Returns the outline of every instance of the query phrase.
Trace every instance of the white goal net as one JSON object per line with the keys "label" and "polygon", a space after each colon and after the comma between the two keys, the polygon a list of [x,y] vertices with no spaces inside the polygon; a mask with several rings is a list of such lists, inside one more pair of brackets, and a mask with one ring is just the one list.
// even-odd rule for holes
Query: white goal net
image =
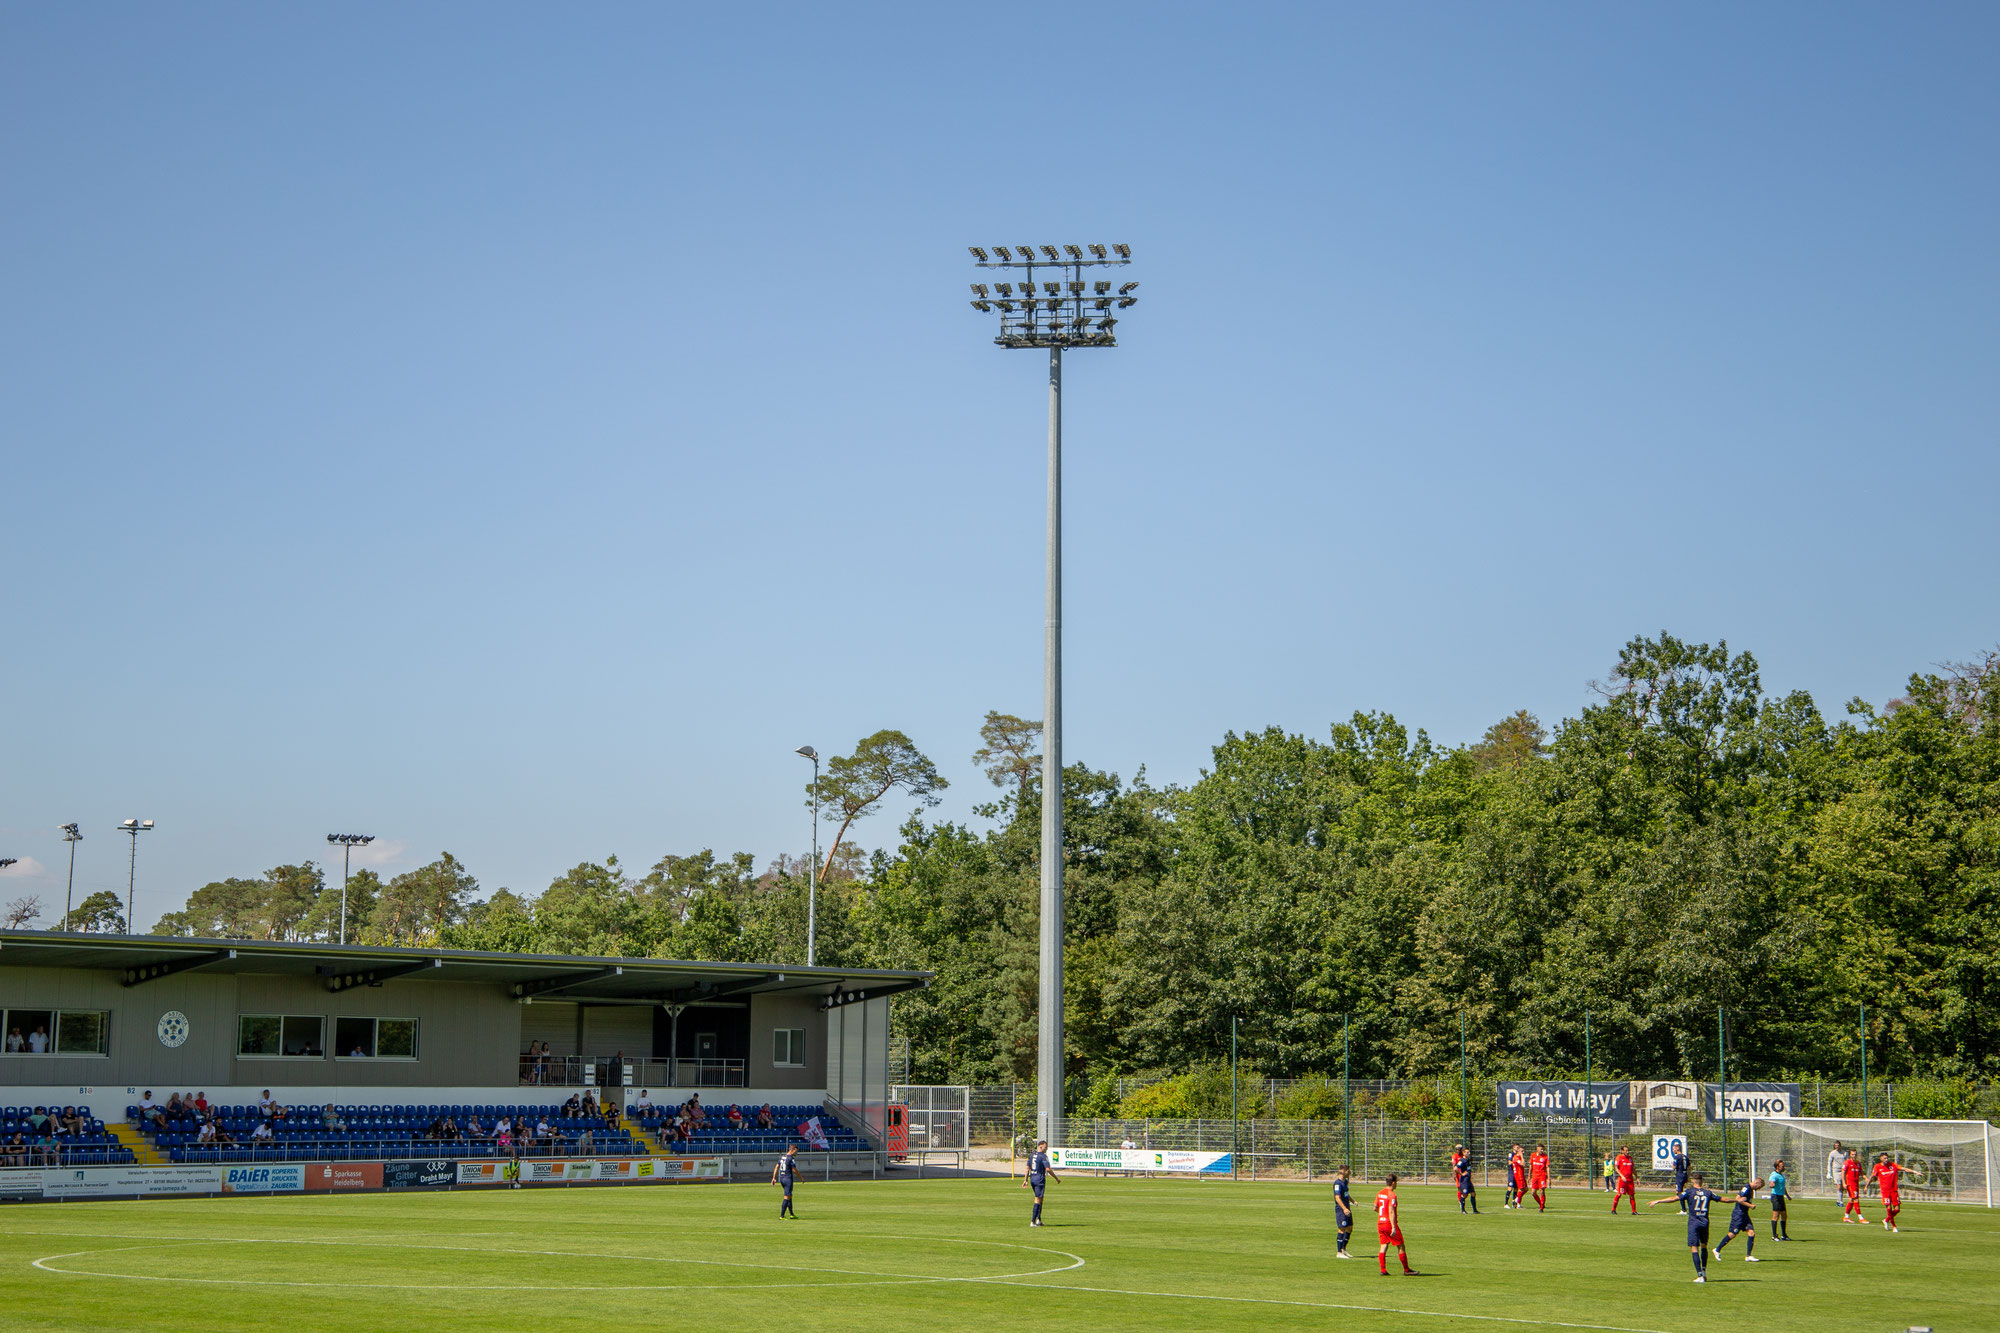
{"label": "white goal net", "polygon": [[1994,1176],[2000,1168],[2000,1131],[1986,1121],[1948,1121],[1828,1118],[1760,1118],[1749,1121],[1752,1171],[1767,1175],[1773,1159],[1784,1158],[1791,1194],[1804,1197],[1837,1197],[1840,1186],[1840,1157],[1851,1149],[1861,1162],[1864,1193],[1874,1188],[1870,1170],[1877,1154],[1884,1153],[1909,1171],[1902,1186],[1905,1198],[1994,1205]]}

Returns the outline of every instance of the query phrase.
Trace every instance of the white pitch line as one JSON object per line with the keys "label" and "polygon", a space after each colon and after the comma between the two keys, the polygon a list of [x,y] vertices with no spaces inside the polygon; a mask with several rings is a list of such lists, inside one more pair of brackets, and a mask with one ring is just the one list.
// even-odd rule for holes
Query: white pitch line
{"label": "white pitch line", "polygon": [[396,1241],[362,1241],[310,1238],[234,1238],[173,1241],[147,1237],[148,1244],[96,1248],[48,1256],[31,1261],[31,1266],[51,1274],[125,1280],[203,1284],[379,1290],[505,1290],[528,1291],[699,1290],[740,1289],[742,1284],[719,1285],[658,1283],[638,1284],[434,1284],[323,1282],[272,1279],[208,1278],[174,1275],[111,1273],[52,1266],[58,1261],[96,1255],[206,1246],[273,1244],[335,1246],[606,1260],[773,1271],[831,1274],[870,1280],[833,1283],[791,1283],[791,1287],[820,1286],[839,1287],[973,1281],[1000,1281],[1065,1273],[1085,1265],[1085,1260],[1069,1252],[1015,1243],[940,1237],[881,1236],[877,1239],[985,1246],[1065,1257],[1073,1262],[1045,1270],[974,1277],[902,1274],[828,1267],[695,1259],[682,1257],[419,1244]]}
{"label": "white pitch line", "polygon": [[1660,1330],[1514,1317],[1471,1314],[1406,1308],[1244,1296],[1179,1293],[1035,1283],[997,1278],[968,1278],[954,1280],[1011,1285],[1045,1291],[1072,1291],[1172,1299],[1291,1306],[1502,1323],[1594,1331],[1598,1333],[1667,1333]]}

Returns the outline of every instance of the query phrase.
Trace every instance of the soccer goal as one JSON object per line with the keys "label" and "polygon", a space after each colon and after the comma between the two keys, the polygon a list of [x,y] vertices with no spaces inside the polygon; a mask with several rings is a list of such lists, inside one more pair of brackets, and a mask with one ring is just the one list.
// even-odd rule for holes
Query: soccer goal
{"label": "soccer goal", "polygon": [[1830,1118],[1756,1118],[1749,1121],[1752,1170],[1763,1173],[1774,1158],[1785,1158],[1792,1193],[1801,1196],[1837,1197],[1840,1186],[1839,1157],[1851,1148],[1862,1163],[1864,1184],[1871,1183],[1868,1171],[1876,1154],[1884,1153],[1913,1172],[1903,1189],[1914,1197],[1995,1206],[1994,1177],[2000,1166],[2000,1131],[1986,1121],[1952,1121]]}

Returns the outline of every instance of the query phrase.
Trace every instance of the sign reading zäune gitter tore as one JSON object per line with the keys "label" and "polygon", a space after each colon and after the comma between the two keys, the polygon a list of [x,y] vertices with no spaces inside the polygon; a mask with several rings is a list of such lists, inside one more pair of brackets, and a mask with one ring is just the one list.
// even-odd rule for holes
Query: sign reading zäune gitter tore
{"label": "sign reading z\u00e4une gitter tore", "polygon": [[1498,1083],[1498,1107],[1500,1119],[1510,1121],[1525,1120],[1582,1124],[1589,1120],[1611,1126],[1628,1126],[1633,1118],[1629,1084],[1624,1082],[1540,1081],[1505,1081]]}

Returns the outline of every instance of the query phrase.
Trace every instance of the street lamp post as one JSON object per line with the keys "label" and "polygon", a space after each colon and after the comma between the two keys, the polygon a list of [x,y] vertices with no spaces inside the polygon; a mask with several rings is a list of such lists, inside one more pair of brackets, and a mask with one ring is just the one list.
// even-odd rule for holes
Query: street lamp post
{"label": "street lamp post", "polygon": [[118,827],[132,837],[130,862],[128,869],[128,894],[127,935],[136,934],[135,906],[136,850],[137,837],[140,833],[153,830],[156,822],[149,820],[126,819]]}
{"label": "street lamp post", "polygon": [[1037,1136],[1056,1145],[1064,1107],[1062,750],[1061,701],[1061,432],[1062,353],[1065,348],[1115,347],[1118,318],[1108,311],[1134,306],[1137,283],[1085,278],[1085,271],[1129,265],[1130,246],[1094,244],[1086,248],[1075,245],[968,247],[978,268],[994,271],[996,281],[972,283],[972,307],[986,314],[997,308],[1002,317],[996,346],[1049,350],[1049,399],[1045,639],[1042,785]]}
{"label": "street lamp post", "polygon": [[327,834],[327,842],[343,846],[343,872],[339,929],[339,943],[344,946],[346,941],[347,897],[349,870],[352,846],[372,843],[376,835]]}
{"label": "street lamp post", "polygon": [[815,966],[816,940],[816,888],[818,864],[817,849],[817,833],[820,814],[819,795],[819,780],[820,760],[815,748],[810,745],[801,745],[794,752],[813,763],[814,775],[812,788],[813,800],[812,843],[809,864],[808,932],[806,966]]}
{"label": "street lamp post", "polygon": [[68,929],[70,925],[70,917],[73,910],[73,896],[75,845],[82,837],[79,824],[74,822],[61,826],[64,841],[69,844],[69,863],[63,928]]}

